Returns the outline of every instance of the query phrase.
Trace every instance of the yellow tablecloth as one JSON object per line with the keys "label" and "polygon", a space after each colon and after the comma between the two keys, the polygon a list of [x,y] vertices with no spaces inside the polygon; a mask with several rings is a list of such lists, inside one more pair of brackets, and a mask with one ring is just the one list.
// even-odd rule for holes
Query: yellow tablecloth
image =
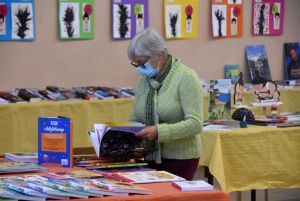
{"label": "yellow tablecloth", "polygon": [[[128,98],[130,99],[123,98],[125,99],[105,100],[99,100],[91,101],[83,100],[79,102],[66,102],[44,101],[36,103],[16,104],[12,103],[3,105],[0,104],[0,155],[4,155],[5,152],[32,151],[37,151],[37,121],[38,117],[53,116],[51,117],[62,116],[73,118],[74,122],[74,147],[78,148],[83,147],[91,147],[92,145],[88,136],[87,135],[87,131],[93,128],[93,123],[101,123],[111,121],[116,121],[120,122],[128,121],[132,110],[134,99]],[[281,94],[281,101],[284,103],[278,107],[278,112],[293,111],[300,111],[300,88],[295,88],[293,89],[288,89],[280,90]],[[204,96],[204,118],[208,118],[208,95],[207,92]],[[249,92],[245,92],[244,104],[249,105],[254,100],[252,94]],[[263,108],[251,108],[249,109],[255,113],[255,116],[263,114]],[[232,112],[236,111],[232,108]]]}
{"label": "yellow tablecloth", "polygon": [[203,153],[200,159],[200,165],[208,166],[213,176],[217,179],[221,186],[222,190],[227,192],[248,190],[255,189],[280,188],[300,188],[300,127],[278,128],[259,126],[248,126],[248,128],[229,131],[202,131],[201,136],[203,149]]}

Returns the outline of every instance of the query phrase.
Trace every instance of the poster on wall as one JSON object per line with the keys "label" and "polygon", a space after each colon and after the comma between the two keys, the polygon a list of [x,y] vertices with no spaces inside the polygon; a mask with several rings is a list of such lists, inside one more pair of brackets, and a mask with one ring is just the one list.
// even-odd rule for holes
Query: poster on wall
{"label": "poster on wall", "polygon": [[165,36],[167,39],[190,38],[195,38],[197,37],[198,15],[198,0],[164,0],[164,12],[165,32]]}
{"label": "poster on wall", "polygon": [[212,4],[212,23],[213,37],[216,38],[239,37],[243,37],[243,0],[211,0]]}
{"label": "poster on wall", "polygon": [[300,80],[300,42],[295,42],[291,43],[284,43],[284,48],[285,58],[284,56],[285,65],[286,79],[289,80]]}
{"label": "poster on wall", "polygon": [[0,0],[0,40],[16,40],[23,41],[30,40],[35,40],[34,6],[34,0]]}
{"label": "poster on wall", "polygon": [[58,0],[59,4],[58,20],[59,22],[59,31],[60,39],[66,40],[79,39],[90,39],[94,38],[94,0]]}
{"label": "poster on wall", "polygon": [[253,34],[254,36],[265,35],[282,35],[283,33],[284,11],[284,0],[252,0],[253,5],[252,13],[253,11],[253,17],[252,21],[253,27]]}
{"label": "poster on wall", "polygon": [[117,39],[124,40],[134,38],[135,34],[147,28],[148,28],[149,24],[148,13],[148,0],[111,0],[112,6],[112,37],[113,39]]}

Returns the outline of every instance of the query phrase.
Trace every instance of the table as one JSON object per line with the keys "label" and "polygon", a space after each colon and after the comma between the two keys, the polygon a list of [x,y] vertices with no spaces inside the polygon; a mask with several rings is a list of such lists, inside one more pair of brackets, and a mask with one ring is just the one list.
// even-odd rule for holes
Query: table
{"label": "table", "polygon": [[[130,98],[122,98],[124,99],[104,100],[96,100],[92,101],[84,100],[76,102],[72,101],[66,102],[48,101],[44,101],[36,103],[14,104],[0,104],[0,155],[4,155],[5,152],[28,152],[37,150],[37,121],[38,117],[43,117],[50,116],[54,117],[59,116],[65,116],[73,119],[74,123],[74,147],[76,148],[93,147],[87,135],[87,131],[93,129],[93,124],[96,123],[113,122],[111,121],[121,122],[128,121],[132,110],[134,99]],[[281,101],[284,103],[278,107],[278,112],[295,111],[300,111],[300,104],[296,101],[300,99],[300,88],[293,88],[291,89],[279,89],[281,96]],[[249,91],[244,93],[244,100],[243,104],[250,106],[250,103],[254,101],[252,94]],[[204,96],[204,119],[208,117],[208,104],[208,96],[207,92]],[[255,116],[263,114],[263,109],[258,107],[257,109],[249,109],[254,112]],[[232,113],[236,109],[232,109]]]}
{"label": "table", "polygon": [[[80,201],[84,201],[89,200],[93,201],[98,200],[102,200],[125,201],[137,201],[141,200],[169,201],[167,200],[174,201],[186,201],[197,200],[220,201],[230,201],[230,196],[228,193],[215,189],[211,191],[198,191],[184,192],[172,186],[171,182],[162,182],[164,183],[141,184],[137,184],[153,191],[153,195],[132,195],[124,197],[119,197],[109,196],[101,198],[77,199],[73,200]],[[60,172],[80,170],[85,170],[84,168],[78,167],[68,168],[64,168],[53,165],[43,166],[48,168],[48,172]],[[30,174],[36,174],[35,172]],[[37,173],[40,174],[42,173]]]}
{"label": "table", "polygon": [[218,131],[206,130],[202,131],[201,136],[203,151],[199,164],[208,167],[213,176],[218,180],[223,191],[227,192],[238,191],[242,191],[254,189],[283,188],[300,188],[300,127],[278,128],[263,126],[258,126],[248,125],[248,128],[229,131]]}

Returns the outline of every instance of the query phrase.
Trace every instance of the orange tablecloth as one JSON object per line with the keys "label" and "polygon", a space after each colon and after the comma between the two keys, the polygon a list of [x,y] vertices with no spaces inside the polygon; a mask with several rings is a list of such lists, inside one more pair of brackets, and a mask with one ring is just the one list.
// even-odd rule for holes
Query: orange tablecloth
{"label": "orange tablecloth", "polygon": [[[101,198],[89,198],[88,200],[94,201],[97,200],[112,200],[116,201],[116,200],[120,201],[145,200],[165,201],[169,200],[174,201],[191,201],[198,200],[221,201],[230,201],[230,195],[225,192],[219,190],[207,191],[200,191],[184,192],[172,186],[171,182],[165,182],[161,183],[141,184],[137,184],[153,191],[153,195],[133,195],[121,197],[109,196]],[[85,170],[84,168],[78,167],[68,168],[64,168],[56,166],[43,166],[48,168],[48,172],[62,172],[66,171]],[[88,199],[73,199],[79,201],[85,201]],[[45,172],[40,173],[29,173],[32,174],[41,174]],[[5,176],[13,176],[11,175],[2,175]]]}

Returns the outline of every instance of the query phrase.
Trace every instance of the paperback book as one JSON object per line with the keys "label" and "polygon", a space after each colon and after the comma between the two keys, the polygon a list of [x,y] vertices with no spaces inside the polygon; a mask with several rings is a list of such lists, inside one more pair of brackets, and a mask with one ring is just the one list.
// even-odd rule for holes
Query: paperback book
{"label": "paperback book", "polygon": [[235,64],[230,64],[232,65],[227,64],[229,65],[225,65],[225,79],[229,79],[231,80],[231,84],[234,85],[237,83],[240,77],[239,76],[239,65]]}
{"label": "paperback book", "polygon": [[209,116],[209,120],[226,119],[230,119],[231,117],[230,113],[231,111],[231,80],[229,79],[212,79],[214,80],[210,80],[209,93],[209,110],[208,112]]}
{"label": "paperback book", "polygon": [[63,167],[72,167],[73,163],[73,120],[69,118],[42,117],[38,117],[38,165],[45,164],[59,164]]}
{"label": "paperback book", "polygon": [[14,200],[23,200],[40,201],[46,201],[46,198],[30,196],[10,189],[3,186],[0,186],[0,198],[6,198],[6,199],[11,201]]}
{"label": "paperback book", "polygon": [[140,131],[146,126],[142,124],[120,123],[116,122],[114,123],[98,124],[94,124],[94,131],[89,131],[89,135],[92,142],[95,150],[98,157],[111,157],[113,158],[119,156],[125,155],[129,157],[144,157],[142,156],[148,153],[143,150],[144,149],[140,149],[141,139],[136,137],[134,134]]}
{"label": "paperback book", "polygon": [[183,191],[206,191],[213,190],[213,186],[202,180],[196,180],[192,181],[174,181],[173,180],[172,185],[179,189]]}
{"label": "paperback book", "polygon": [[20,162],[29,162],[36,163],[37,165],[38,161],[38,153],[36,152],[12,152],[10,153],[5,153],[5,158],[11,161]]}
{"label": "paperback book", "polygon": [[112,177],[113,176],[120,179],[120,180],[131,183],[146,183],[163,182],[180,181],[184,181],[185,179],[181,177],[177,176],[166,171],[147,171],[145,172],[136,172],[116,173],[112,173]]}
{"label": "paperback book", "polygon": [[37,165],[33,163],[17,162],[0,161],[0,173],[19,173],[30,172],[47,171],[47,168],[45,168],[41,166]]}
{"label": "paperback book", "polygon": [[300,42],[297,42],[293,43],[284,43],[284,50],[285,56],[284,58],[286,77],[287,80],[299,80],[300,78]]}
{"label": "paperback book", "polygon": [[252,81],[255,76],[260,76],[266,79],[267,80],[272,80],[271,74],[268,62],[268,60],[264,45],[256,45],[254,46],[246,46],[246,56],[249,72],[250,70],[250,74]]}

